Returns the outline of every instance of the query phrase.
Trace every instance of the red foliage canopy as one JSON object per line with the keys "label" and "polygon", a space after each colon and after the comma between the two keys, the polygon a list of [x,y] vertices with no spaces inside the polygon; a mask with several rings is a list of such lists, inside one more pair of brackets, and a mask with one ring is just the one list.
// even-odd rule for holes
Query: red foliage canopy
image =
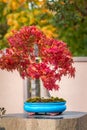
{"label": "red foliage canopy", "polygon": [[6,69],[7,71],[11,71],[16,70],[19,72],[23,79],[25,77],[37,78],[41,78],[45,87],[49,90],[55,89],[56,91],[59,87],[56,81],[60,81],[62,76],[64,75],[68,75],[72,77],[74,77],[75,72],[75,68],[72,66],[73,62],[72,56],[67,46],[64,42],[49,38],[41,31],[35,26],[25,26],[18,31],[14,31],[12,36],[9,37],[8,40],[10,47],[11,48],[7,48],[6,51],[0,51],[1,55],[0,60],[0,68],[2,69]]}

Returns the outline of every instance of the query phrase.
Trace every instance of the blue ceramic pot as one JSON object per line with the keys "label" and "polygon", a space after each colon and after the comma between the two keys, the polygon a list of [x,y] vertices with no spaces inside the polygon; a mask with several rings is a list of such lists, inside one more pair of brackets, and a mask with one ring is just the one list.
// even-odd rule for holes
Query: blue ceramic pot
{"label": "blue ceramic pot", "polygon": [[24,105],[24,110],[27,112],[33,112],[38,113],[47,112],[48,113],[53,112],[57,112],[61,113],[66,110],[66,102],[46,102],[48,103],[38,102],[31,103],[29,102],[25,102]]}

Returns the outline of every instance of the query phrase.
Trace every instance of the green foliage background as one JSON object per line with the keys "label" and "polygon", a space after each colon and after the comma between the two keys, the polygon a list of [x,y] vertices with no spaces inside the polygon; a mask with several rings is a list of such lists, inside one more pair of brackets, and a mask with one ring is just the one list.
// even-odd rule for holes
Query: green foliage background
{"label": "green foliage background", "polygon": [[87,56],[87,0],[44,0],[41,1],[37,0],[0,0],[0,49],[2,49],[6,47],[8,47],[6,36],[10,34],[11,30],[15,29],[17,30],[23,26],[26,25],[35,25],[42,29],[45,33],[48,33],[48,35],[52,36],[57,39],[59,39],[65,41],[68,45],[74,57],[75,56]]}
{"label": "green foliage background", "polygon": [[87,25],[86,27],[87,23],[87,0],[76,0],[78,1],[74,0],[52,0],[51,2],[47,2],[47,6],[50,10],[54,11],[54,16],[53,23],[56,27],[59,33],[58,32],[59,36],[58,37],[66,42],[67,42],[67,43],[71,50],[74,56],[87,56]]}

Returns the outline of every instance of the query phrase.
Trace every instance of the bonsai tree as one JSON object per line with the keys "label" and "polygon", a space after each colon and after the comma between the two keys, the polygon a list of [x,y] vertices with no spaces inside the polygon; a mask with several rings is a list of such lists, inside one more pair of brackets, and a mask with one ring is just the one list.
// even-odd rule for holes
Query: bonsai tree
{"label": "bonsai tree", "polygon": [[[75,68],[73,66],[73,61],[71,53],[67,47],[66,43],[56,40],[52,38],[49,38],[41,31],[35,26],[24,26],[18,31],[13,31],[11,36],[7,39],[10,47],[5,50],[1,50],[0,53],[0,69],[10,71],[17,70],[20,74],[22,78],[26,78],[25,77],[32,79],[41,79],[45,88],[49,90],[55,89],[56,90],[60,89],[59,88],[57,81],[60,81],[63,75],[65,76],[68,75],[71,77],[74,77],[75,72]],[[37,61],[37,56],[39,60]]]}

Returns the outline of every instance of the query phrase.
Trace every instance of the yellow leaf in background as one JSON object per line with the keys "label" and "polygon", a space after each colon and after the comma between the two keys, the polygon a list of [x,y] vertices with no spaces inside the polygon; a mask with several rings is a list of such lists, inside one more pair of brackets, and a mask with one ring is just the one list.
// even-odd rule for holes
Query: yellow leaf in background
{"label": "yellow leaf in background", "polygon": [[13,25],[13,21],[14,17],[13,19],[13,14],[9,14],[7,17],[7,24],[9,25]]}
{"label": "yellow leaf in background", "polygon": [[6,39],[10,36],[12,35],[12,31],[8,31],[10,32],[6,33],[5,37]]}
{"label": "yellow leaf in background", "polygon": [[47,0],[38,0],[40,1],[36,1],[36,3],[39,7],[43,6],[46,1]]}
{"label": "yellow leaf in background", "polygon": [[12,1],[11,3],[11,7],[14,11],[15,10],[20,6],[16,1]]}
{"label": "yellow leaf in background", "polygon": [[18,25],[19,26],[14,26],[13,25],[12,30],[18,30],[20,26]]}
{"label": "yellow leaf in background", "polygon": [[40,20],[41,24],[46,24],[47,23],[47,19],[42,20],[41,21]]}
{"label": "yellow leaf in background", "polygon": [[3,12],[3,16],[7,14],[7,8],[4,8]]}
{"label": "yellow leaf in background", "polygon": [[14,20],[17,21],[19,20],[17,20],[19,16],[19,13],[12,13],[14,14],[9,14],[7,17],[7,24],[9,25],[13,25],[14,24]]}
{"label": "yellow leaf in background", "polygon": [[13,13],[15,14],[11,14],[13,15],[13,19],[17,19],[20,15],[20,13]]}
{"label": "yellow leaf in background", "polygon": [[20,19],[19,17],[19,22],[22,23],[24,23],[28,21],[28,18],[22,17]]}
{"label": "yellow leaf in background", "polygon": [[49,11],[49,10],[44,8],[42,11],[44,13],[51,13],[51,11]]}
{"label": "yellow leaf in background", "polygon": [[55,33],[56,31],[56,27],[55,29],[52,25],[48,25],[48,26],[42,28],[42,31],[49,37],[57,37],[59,35]]}
{"label": "yellow leaf in background", "polygon": [[14,17],[14,15],[13,14],[9,14],[8,16],[7,14],[7,21],[9,19],[13,19]]}
{"label": "yellow leaf in background", "polygon": [[40,10],[36,9],[35,9],[32,14],[33,16],[33,14],[36,15],[40,14]]}
{"label": "yellow leaf in background", "polygon": [[3,2],[7,3],[9,1],[7,0],[3,0]]}
{"label": "yellow leaf in background", "polygon": [[21,15],[25,15],[26,12],[25,11],[21,11],[20,14]]}
{"label": "yellow leaf in background", "polygon": [[30,21],[29,22],[31,26],[34,22],[35,24],[35,17],[31,14],[29,14],[29,17]]}
{"label": "yellow leaf in background", "polygon": [[18,21],[14,20],[13,23],[14,26],[16,27],[20,26],[18,24]]}
{"label": "yellow leaf in background", "polygon": [[19,0],[20,3],[26,2],[28,0]]}
{"label": "yellow leaf in background", "polygon": [[10,0],[0,0],[0,2],[2,2],[6,3]]}
{"label": "yellow leaf in background", "polygon": [[31,26],[34,22],[35,24],[35,20],[33,16],[32,20],[31,18],[29,23]]}
{"label": "yellow leaf in background", "polygon": [[13,20],[12,19],[8,19],[7,22],[8,25],[13,25]]}

